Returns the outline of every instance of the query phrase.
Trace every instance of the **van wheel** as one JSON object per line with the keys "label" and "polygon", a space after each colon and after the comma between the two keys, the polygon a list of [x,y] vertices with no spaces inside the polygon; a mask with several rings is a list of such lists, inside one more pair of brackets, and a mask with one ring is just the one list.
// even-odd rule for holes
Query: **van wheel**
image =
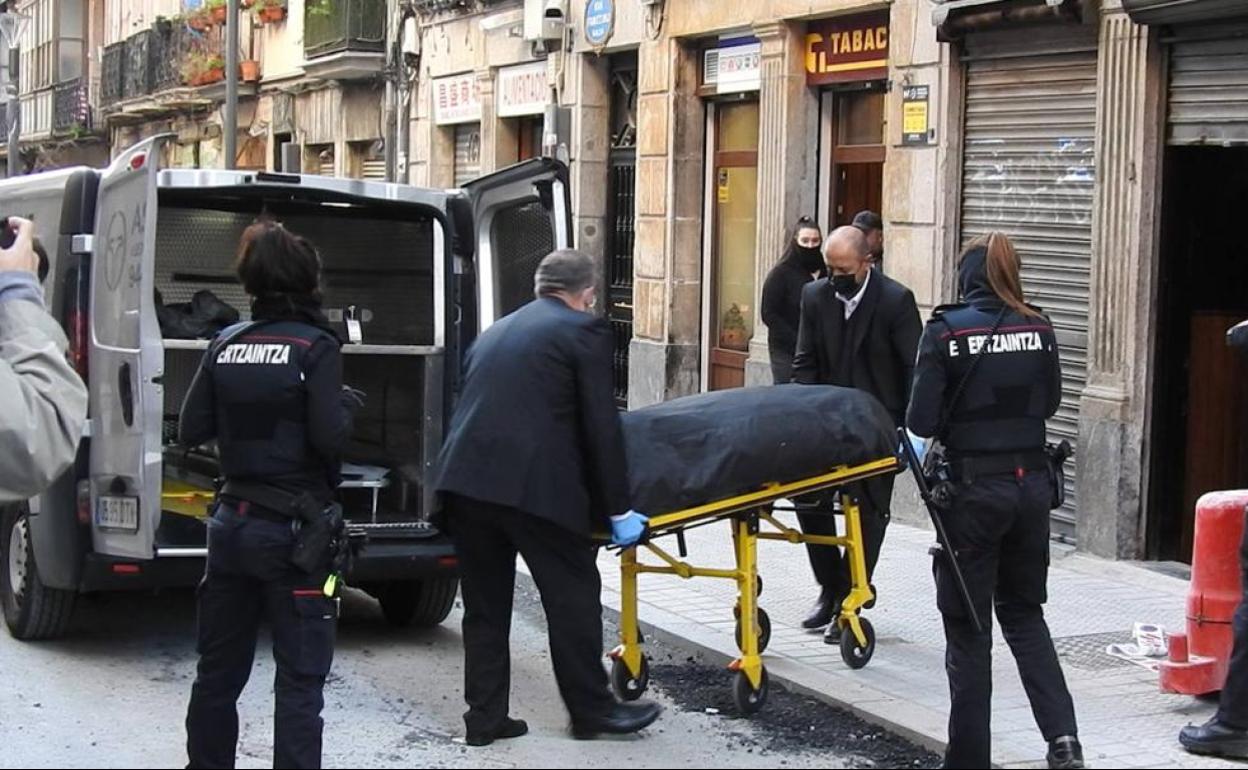
{"label": "van wheel", "polygon": [[0,514],[0,600],[5,621],[13,637],[22,640],[41,640],[57,638],[63,635],[68,625],[76,596],[75,592],[48,588],[40,582],[31,537],[29,514],[25,505],[6,507]]}
{"label": "van wheel", "polygon": [[376,594],[387,622],[393,627],[402,628],[414,624],[420,627],[431,627],[440,624],[451,613],[458,590],[458,578],[446,578],[432,578],[421,581],[391,581],[380,586]]}

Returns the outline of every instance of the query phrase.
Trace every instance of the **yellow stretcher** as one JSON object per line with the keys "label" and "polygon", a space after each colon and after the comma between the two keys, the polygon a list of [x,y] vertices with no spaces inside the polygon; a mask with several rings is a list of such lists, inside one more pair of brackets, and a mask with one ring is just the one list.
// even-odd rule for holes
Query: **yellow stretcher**
{"label": "yellow stretcher", "polygon": [[[841,466],[828,473],[796,482],[769,485],[758,491],[651,518],[647,543],[621,551],[622,592],[619,646],[612,651],[612,687],[622,700],[636,700],[649,684],[649,664],[643,652],[638,619],[638,575],[643,574],[675,575],[684,579],[703,577],[734,580],[738,587],[736,640],[742,655],[728,666],[735,673],[733,699],[743,715],[755,713],[763,707],[768,697],[768,675],[761,656],[770,639],[770,620],[756,600],[762,591],[757,562],[758,539],[844,547],[850,562],[852,589],[835,621],[842,627],[841,656],[851,668],[860,669],[869,663],[875,648],[875,634],[870,622],[858,614],[860,610],[874,605],[874,594],[868,580],[859,507],[849,495],[842,496],[842,511],[845,518],[844,537],[807,535],[778,521],[772,506],[778,500],[818,492],[877,476],[898,473],[898,458],[891,457],[855,466]],[[656,544],[653,540],[720,520],[732,522],[736,569],[698,568],[678,559]],[[642,564],[637,553],[643,548],[661,560],[663,565]],[[762,531],[767,524],[775,531]]]}

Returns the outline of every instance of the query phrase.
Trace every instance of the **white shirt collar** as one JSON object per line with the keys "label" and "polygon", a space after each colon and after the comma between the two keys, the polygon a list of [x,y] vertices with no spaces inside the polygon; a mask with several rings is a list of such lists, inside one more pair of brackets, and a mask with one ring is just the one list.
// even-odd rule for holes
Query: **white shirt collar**
{"label": "white shirt collar", "polygon": [[874,270],[873,268],[868,270],[866,275],[857,293],[851,299],[847,299],[838,292],[836,295],[845,305],[845,319],[848,320],[856,310],[863,298]]}

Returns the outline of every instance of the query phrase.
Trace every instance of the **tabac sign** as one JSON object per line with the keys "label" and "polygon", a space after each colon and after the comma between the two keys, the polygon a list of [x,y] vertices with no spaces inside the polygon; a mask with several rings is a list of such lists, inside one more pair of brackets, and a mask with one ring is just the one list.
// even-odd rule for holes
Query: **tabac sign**
{"label": "tabac sign", "polygon": [[889,15],[885,12],[834,18],[811,22],[808,27],[805,59],[808,85],[818,85],[851,81],[883,79],[887,77],[889,41]]}

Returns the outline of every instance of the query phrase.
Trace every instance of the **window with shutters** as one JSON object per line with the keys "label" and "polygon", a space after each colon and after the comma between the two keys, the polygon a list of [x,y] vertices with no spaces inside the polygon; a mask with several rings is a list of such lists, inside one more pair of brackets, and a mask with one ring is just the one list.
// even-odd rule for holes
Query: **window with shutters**
{"label": "window with shutters", "polygon": [[323,176],[335,176],[335,158],[333,145],[327,144],[305,145],[304,154],[304,173],[315,174]]}
{"label": "window with shutters", "polygon": [[85,57],[84,37],[85,29],[85,0],[27,0],[17,6],[17,11],[29,17],[30,21],[20,39],[19,84],[21,93],[32,93],[82,76]]}
{"label": "window with shutters", "polygon": [[384,149],[384,144],[379,140],[354,142],[349,144],[351,163],[350,174],[352,178],[379,181],[386,181],[386,173]]}

